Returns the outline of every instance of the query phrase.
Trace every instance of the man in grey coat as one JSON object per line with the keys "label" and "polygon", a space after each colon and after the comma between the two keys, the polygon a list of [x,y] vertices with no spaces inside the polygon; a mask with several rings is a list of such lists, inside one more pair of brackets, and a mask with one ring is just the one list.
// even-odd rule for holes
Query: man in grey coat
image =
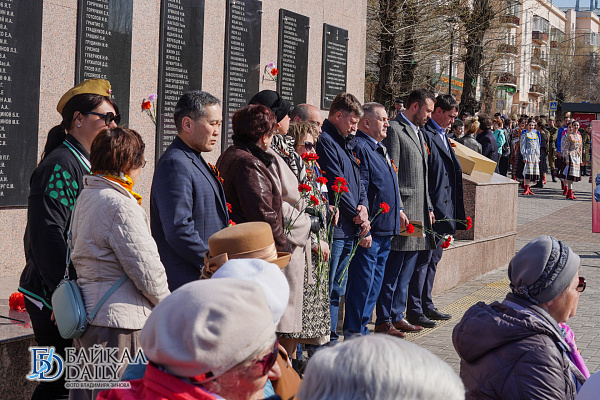
{"label": "man in grey coat", "polygon": [[[390,122],[386,138],[383,142],[393,163],[397,168],[398,183],[400,198],[399,207],[401,231],[404,231],[410,220],[419,222],[427,230],[431,232],[434,216],[428,190],[427,163],[429,151],[420,129],[428,121],[434,109],[435,95],[426,89],[417,89],[410,93],[406,103],[406,109]],[[386,263],[382,288],[377,302],[376,311],[377,315],[375,332],[402,337],[401,331],[419,331],[423,327],[410,324],[404,317],[406,307],[408,286],[414,270],[419,252],[435,249],[434,239],[429,233],[425,237],[393,236],[391,250]]]}

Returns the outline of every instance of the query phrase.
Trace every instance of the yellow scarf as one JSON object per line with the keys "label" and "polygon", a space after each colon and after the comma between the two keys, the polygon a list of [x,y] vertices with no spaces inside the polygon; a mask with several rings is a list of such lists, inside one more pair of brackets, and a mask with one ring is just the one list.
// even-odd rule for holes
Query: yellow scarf
{"label": "yellow scarf", "polygon": [[127,190],[138,202],[140,206],[142,201],[142,196],[132,190],[133,186],[133,181],[128,175],[124,174],[122,176],[117,176],[110,174],[105,174],[101,172],[97,172],[93,175],[102,177],[110,181],[117,183]]}

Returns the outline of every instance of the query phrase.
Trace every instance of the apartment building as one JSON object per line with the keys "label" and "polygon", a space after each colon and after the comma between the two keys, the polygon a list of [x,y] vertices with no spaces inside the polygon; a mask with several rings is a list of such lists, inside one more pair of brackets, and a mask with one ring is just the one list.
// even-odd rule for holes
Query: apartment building
{"label": "apartment building", "polygon": [[500,18],[500,28],[492,34],[497,36],[497,59],[494,70],[496,77],[496,86],[494,112],[505,114],[553,114],[549,104],[556,99],[556,68],[565,68],[565,58],[572,60],[576,57],[591,57],[596,60],[599,48],[600,32],[600,20],[598,16],[597,0],[593,0],[589,10],[559,8],[549,1],[543,0],[507,0],[505,12]]}

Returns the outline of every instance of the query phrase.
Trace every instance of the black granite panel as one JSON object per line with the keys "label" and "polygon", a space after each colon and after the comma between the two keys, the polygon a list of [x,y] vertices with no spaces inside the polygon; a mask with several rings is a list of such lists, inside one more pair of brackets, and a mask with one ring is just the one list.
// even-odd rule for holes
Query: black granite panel
{"label": "black granite panel", "polygon": [[78,0],[78,22],[76,68],[76,83],[89,79],[96,78],[106,79],[110,81],[112,90],[112,98],[118,106],[121,116],[121,125],[128,126],[131,70],[132,28],[133,6],[133,0]]}
{"label": "black granite panel", "polygon": [[322,74],[321,109],[329,109],[331,103],[337,94],[346,91],[347,73],[348,41],[348,31],[344,29],[326,24],[323,24],[323,45]]}
{"label": "black granite panel", "polygon": [[159,70],[158,117],[156,148],[156,160],[160,157],[173,140],[177,133],[173,118],[174,109],[181,95],[187,91],[202,88],[202,68],[204,25],[204,14],[205,4],[204,0],[162,0]]}
{"label": "black granite panel", "polygon": [[251,97],[259,91],[260,66],[261,30],[262,2],[255,0],[227,0],[225,48],[224,90],[223,101],[223,129],[222,148],[223,152],[231,143],[231,116],[239,109],[247,105]]}
{"label": "black granite panel", "polygon": [[310,19],[308,17],[286,10],[280,8],[279,23],[278,69],[279,73],[277,79],[277,91],[294,105],[305,103],[307,94],[307,77]]}
{"label": "black granite panel", "polygon": [[0,2],[0,207],[13,206],[26,206],[29,192],[29,180],[37,162],[40,86],[40,76],[43,4],[38,0],[6,0]]}

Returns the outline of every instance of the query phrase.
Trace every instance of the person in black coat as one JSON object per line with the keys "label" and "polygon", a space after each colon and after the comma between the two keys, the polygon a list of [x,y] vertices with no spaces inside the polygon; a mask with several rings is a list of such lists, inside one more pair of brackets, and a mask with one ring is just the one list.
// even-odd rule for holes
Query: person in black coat
{"label": "person in black coat", "polygon": [[486,114],[479,114],[478,116],[480,125],[478,133],[476,140],[481,144],[482,148],[482,155],[492,160],[497,163],[498,161],[498,149],[497,142],[493,134],[492,127],[492,121],[490,117]]}
{"label": "person in black coat", "polygon": [[[459,229],[466,229],[463,224],[445,220],[465,220],[465,213],[463,201],[462,170],[451,144],[446,135],[446,131],[452,124],[458,113],[458,103],[451,95],[441,95],[436,98],[435,108],[431,118],[426,124],[423,130],[425,140],[429,149],[428,166],[428,189],[436,221],[432,228],[438,235],[453,234]],[[431,294],[438,262],[442,256],[442,240],[438,236],[435,249],[419,252],[419,258],[409,286],[407,308],[407,320],[413,324],[425,327],[431,327],[436,326],[434,320],[449,320],[451,315],[439,312],[434,306]]]}

